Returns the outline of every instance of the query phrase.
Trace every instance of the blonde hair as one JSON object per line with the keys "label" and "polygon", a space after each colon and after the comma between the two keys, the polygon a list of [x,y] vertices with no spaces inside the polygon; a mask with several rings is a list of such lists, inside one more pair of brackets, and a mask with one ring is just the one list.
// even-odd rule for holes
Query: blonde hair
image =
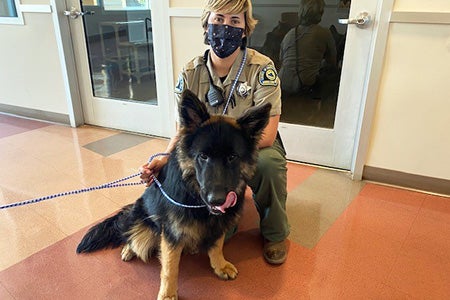
{"label": "blonde hair", "polygon": [[202,27],[206,30],[208,25],[208,19],[211,12],[219,12],[226,14],[237,14],[244,13],[245,19],[245,34],[248,38],[252,34],[258,21],[253,18],[252,11],[252,5],[251,0],[206,0],[201,20]]}

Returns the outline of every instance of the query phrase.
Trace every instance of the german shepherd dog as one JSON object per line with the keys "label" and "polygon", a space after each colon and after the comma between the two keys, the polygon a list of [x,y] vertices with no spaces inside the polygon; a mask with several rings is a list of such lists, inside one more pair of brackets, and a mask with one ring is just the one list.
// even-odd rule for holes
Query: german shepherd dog
{"label": "german shepherd dog", "polygon": [[[205,105],[191,91],[184,91],[179,107],[180,121],[180,135],[175,149],[158,175],[163,190],[153,183],[135,203],[123,207],[121,211],[91,228],[83,238],[77,248],[77,253],[92,252],[100,249],[114,247],[124,244],[121,254],[122,261],[128,261],[136,256],[146,263],[153,254],[159,253],[161,265],[161,280],[158,299],[177,299],[178,275],[179,261],[183,250],[189,252],[206,251],[215,274],[223,280],[235,279],[238,273],[236,267],[224,258],[223,249],[225,233],[236,226],[242,212],[245,189],[248,181],[254,175],[258,154],[257,144],[268,122],[271,105],[268,104],[250,109],[237,119],[208,113]],[[185,205],[198,207],[183,207],[169,201],[162,191],[173,200]]]}

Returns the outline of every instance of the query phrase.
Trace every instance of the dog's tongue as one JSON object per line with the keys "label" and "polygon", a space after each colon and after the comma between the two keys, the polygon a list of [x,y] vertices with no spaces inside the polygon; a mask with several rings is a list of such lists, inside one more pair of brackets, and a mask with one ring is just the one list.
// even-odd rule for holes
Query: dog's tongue
{"label": "dog's tongue", "polygon": [[225,209],[232,207],[236,204],[237,200],[237,196],[235,192],[231,191],[232,192],[229,192],[224,203],[220,206],[215,206],[214,208],[222,212],[223,213],[225,213]]}

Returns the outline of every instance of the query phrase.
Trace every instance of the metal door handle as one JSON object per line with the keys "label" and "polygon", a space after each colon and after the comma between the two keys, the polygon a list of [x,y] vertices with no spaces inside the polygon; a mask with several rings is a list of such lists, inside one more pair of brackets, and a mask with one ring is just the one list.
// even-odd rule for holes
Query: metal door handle
{"label": "metal door handle", "polygon": [[369,24],[371,20],[370,15],[366,12],[360,12],[362,13],[358,14],[356,18],[350,19],[340,19],[338,20],[340,24],[354,24],[361,28],[365,27]]}
{"label": "metal door handle", "polygon": [[79,16],[90,15],[94,15],[95,13],[95,11],[91,11],[81,12],[77,9],[75,7],[71,7],[70,11],[64,11],[64,15],[67,16],[68,16],[73,19],[75,19],[79,17]]}

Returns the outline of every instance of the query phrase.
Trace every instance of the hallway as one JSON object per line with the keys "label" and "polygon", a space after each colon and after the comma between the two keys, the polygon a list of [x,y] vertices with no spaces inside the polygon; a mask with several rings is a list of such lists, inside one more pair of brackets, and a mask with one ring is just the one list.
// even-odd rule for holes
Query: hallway
{"label": "hallway", "polygon": [[[180,266],[179,299],[450,299],[450,198],[364,182],[355,182],[345,173],[289,162],[288,167],[288,211],[291,227],[289,242],[290,253],[285,264],[275,267],[266,264],[261,256],[262,240],[259,234],[257,213],[248,196],[238,233],[225,245],[224,254],[239,270],[238,279],[228,282],[217,279],[210,268],[205,254],[183,255]],[[120,249],[102,251],[88,255],[76,255],[75,248],[88,227],[135,200],[143,191],[142,185],[105,189],[53,199],[30,205],[0,210],[0,299],[155,299],[159,286],[159,262],[154,258],[148,265],[136,260],[126,264],[120,260]],[[136,173],[139,166],[155,153],[165,150],[168,140],[88,126],[76,128],[14,117],[0,114],[0,206],[47,195],[100,185]],[[138,182],[137,177],[128,182]]]}

